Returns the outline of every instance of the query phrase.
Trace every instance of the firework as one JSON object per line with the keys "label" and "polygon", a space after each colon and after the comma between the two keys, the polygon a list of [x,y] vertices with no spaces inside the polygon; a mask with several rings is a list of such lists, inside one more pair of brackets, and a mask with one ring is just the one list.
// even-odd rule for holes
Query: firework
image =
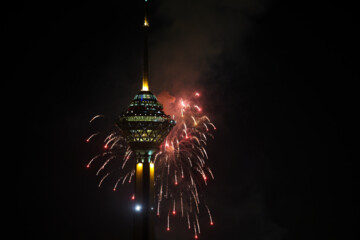
{"label": "firework", "polygon": [[[209,138],[213,138],[213,133],[216,127],[204,113],[202,109],[197,102],[201,95],[197,91],[188,99],[179,98],[170,105],[171,109],[172,117],[177,123],[161,145],[159,151],[154,158],[155,170],[155,197],[156,215],[161,219],[163,216],[166,220],[166,230],[170,232],[170,219],[178,215],[184,219],[189,229],[193,229],[196,239],[200,233],[200,225],[198,217],[202,210],[208,213],[210,225],[214,225],[210,210],[204,201],[204,197],[202,191],[210,179],[215,179],[208,162],[208,155],[206,151],[206,145]],[[115,126],[104,138],[102,152],[91,159],[86,165],[88,169],[95,160],[101,162],[100,166],[97,171],[96,175],[103,175],[100,180],[99,187],[102,185],[104,180],[108,178],[110,174],[117,175],[113,189],[115,192],[120,184],[131,183],[135,172],[134,164],[135,160],[133,153],[118,129]],[[92,139],[101,135],[98,131],[85,140],[89,143]],[[98,115],[91,119],[90,123],[103,115]],[[130,199],[134,200],[135,196],[133,194]]]}
{"label": "firework", "polygon": [[193,228],[195,235],[200,234],[200,225],[197,217],[200,212],[200,204],[204,206],[210,217],[210,226],[212,222],[210,211],[204,203],[203,195],[198,191],[207,185],[208,178],[215,179],[207,161],[208,157],[206,150],[206,146],[208,138],[213,138],[214,125],[207,116],[203,114],[202,109],[196,103],[201,94],[195,93],[191,99],[178,99],[172,106],[173,117],[177,123],[160,147],[160,150],[155,157],[156,178],[155,183],[156,201],[159,208],[157,214],[160,218],[162,214],[169,216],[168,213],[173,216],[177,214],[177,209],[181,214],[181,218],[187,216],[187,221],[196,223]]}
{"label": "firework", "polygon": [[[209,179],[215,179],[208,162],[208,155],[206,151],[206,145],[209,138],[213,138],[213,133],[216,127],[204,113],[197,103],[197,99],[201,96],[196,92],[191,99],[184,99],[180,98],[171,105],[172,117],[177,123],[160,147],[160,151],[155,156],[154,160],[156,172],[155,175],[155,206],[157,206],[156,215],[161,219],[163,215],[166,219],[166,230],[170,231],[170,217],[176,217],[180,211],[180,217],[185,219],[189,229],[193,228],[196,239],[200,231],[200,227],[198,216],[201,212],[201,206],[208,213],[210,225],[214,224],[212,218],[211,213],[208,207],[204,202],[203,194],[200,194],[199,190],[206,186]],[[103,142],[102,152],[94,157],[87,163],[88,169],[94,161],[101,161],[102,163],[98,169],[96,175],[104,174],[100,181],[99,188],[108,175],[116,173],[117,177],[114,185],[113,190],[116,191],[119,184],[131,183],[135,172],[134,155],[132,151],[115,126],[106,136]],[[98,132],[86,139],[87,142],[101,134]],[[102,115],[96,115],[91,121]],[[133,194],[130,199],[134,200],[135,196]],[[109,162],[117,162],[110,166]]]}

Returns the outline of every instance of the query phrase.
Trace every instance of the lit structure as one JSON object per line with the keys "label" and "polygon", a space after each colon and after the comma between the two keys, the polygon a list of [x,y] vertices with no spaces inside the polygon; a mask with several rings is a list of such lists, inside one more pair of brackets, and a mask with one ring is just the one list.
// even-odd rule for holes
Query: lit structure
{"label": "lit structure", "polygon": [[134,210],[135,212],[134,239],[139,240],[154,240],[153,220],[154,210],[154,157],[160,146],[172,128],[176,123],[171,117],[163,112],[163,106],[159,103],[154,95],[149,91],[148,76],[148,49],[147,36],[149,27],[149,23],[147,13],[147,8],[148,2],[145,0],[144,38],[144,69],[142,82],[142,90],[138,93],[130,104],[126,112],[121,115],[117,121],[117,125],[120,129],[121,133],[136,155],[135,188],[135,201]]}

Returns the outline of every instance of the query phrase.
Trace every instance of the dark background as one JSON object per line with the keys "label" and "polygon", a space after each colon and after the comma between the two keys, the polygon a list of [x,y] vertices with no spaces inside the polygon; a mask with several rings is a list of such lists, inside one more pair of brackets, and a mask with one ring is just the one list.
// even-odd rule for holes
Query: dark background
{"label": "dark background", "polygon": [[[246,34],[242,34],[243,28],[230,28],[231,32],[239,33],[241,37],[233,39],[231,35],[225,36],[223,40],[232,39],[210,64],[211,74],[203,72],[193,85],[202,90],[205,108],[219,129],[207,150],[215,177],[208,189],[208,200],[216,226],[210,229],[205,212],[200,239],[344,239],[359,236],[359,199],[355,196],[359,183],[351,150],[354,145],[357,90],[354,85],[358,79],[355,35],[359,27],[354,23],[355,9],[343,2],[299,1],[275,1],[267,1],[261,14],[247,15]],[[7,16],[3,26],[7,64],[10,75],[9,81],[4,79],[3,97],[10,91],[10,98],[5,98],[3,102],[11,111],[7,118],[16,126],[15,139],[10,142],[15,148],[10,159],[15,165],[7,179],[13,193],[15,206],[12,211],[17,229],[12,235],[21,235],[29,239],[131,239],[132,223],[128,185],[113,193],[111,183],[98,188],[99,178],[95,176],[95,170],[86,169],[86,164],[97,150],[85,144],[85,139],[94,131],[88,121],[96,114],[115,115],[123,111],[140,88],[142,63],[142,1],[116,1],[107,3],[75,2],[18,3],[5,7]],[[157,10],[163,5],[156,2],[151,5],[150,14],[153,18],[152,27],[155,36],[170,24]],[[176,226],[172,232],[166,234],[164,225],[157,228],[159,239],[189,239],[193,237],[182,225]],[[153,36],[151,45],[158,46],[164,43]],[[161,93],[160,84],[154,83],[154,93]],[[176,95],[176,88],[167,87],[171,94]],[[151,74],[162,71],[151,66]],[[236,21],[233,15],[229,15],[229,21]],[[227,14],[219,9],[219,15]],[[192,89],[191,81],[186,87]]]}

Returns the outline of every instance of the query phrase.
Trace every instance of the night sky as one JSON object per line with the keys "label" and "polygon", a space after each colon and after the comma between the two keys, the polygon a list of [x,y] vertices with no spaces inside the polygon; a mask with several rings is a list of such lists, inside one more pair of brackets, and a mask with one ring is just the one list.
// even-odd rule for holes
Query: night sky
{"label": "night sky", "polygon": [[[358,42],[355,37],[359,27],[355,24],[355,8],[342,2],[332,3],[328,1],[267,1],[257,0],[197,1],[153,0],[150,6],[150,89],[156,94],[166,91],[175,96],[194,90],[202,91],[203,107],[217,127],[214,140],[210,140],[208,148],[209,161],[215,176],[206,191],[209,206],[212,210],[215,226],[210,228],[206,212],[202,218],[202,232],[199,239],[285,240],[302,239],[347,239],[354,233],[359,235],[359,200],[355,195],[359,188],[359,180],[351,150],[355,143],[355,116],[360,108],[356,105],[358,73],[358,58],[354,51]],[[86,163],[99,151],[84,140],[96,130],[88,122],[94,115],[116,116],[124,110],[141,87],[143,41],[142,37],[143,1],[69,2],[18,2],[6,7],[6,18],[3,27],[10,80],[3,80],[3,97],[9,92],[11,97],[2,101],[10,111],[5,118],[11,121],[11,144],[15,148],[7,159],[15,166],[1,170],[11,173],[4,185],[10,186],[15,205],[12,212],[17,228],[12,234],[30,239],[73,239],[102,240],[131,239],[132,231],[131,186],[120,187],[118,192],[112,192],[113,183],[105,183],[99,188],[95,169],[86,169]],[[158,239],[193,239],[193,233],[185,230],[185,225],[172,226],[173,231],[165,233],[165,225],[158,225]]]}

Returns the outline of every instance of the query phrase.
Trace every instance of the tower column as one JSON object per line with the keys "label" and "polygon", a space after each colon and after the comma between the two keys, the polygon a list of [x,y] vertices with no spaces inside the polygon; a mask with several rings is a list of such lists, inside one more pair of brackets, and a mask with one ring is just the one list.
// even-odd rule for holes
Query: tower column
{"label": "tower column", "polygon": [[136,163],[135,184],[135,221],[134,236],[134,240],[154,240],[154,186],[154,163],[153,161],[155,150],[136,150],[136,157],[137,165]]}

